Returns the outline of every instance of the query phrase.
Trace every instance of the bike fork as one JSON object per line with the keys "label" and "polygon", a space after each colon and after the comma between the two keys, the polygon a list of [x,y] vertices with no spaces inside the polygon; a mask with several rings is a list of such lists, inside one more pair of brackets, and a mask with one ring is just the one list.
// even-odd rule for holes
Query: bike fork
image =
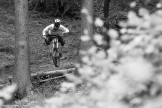
{"label": "bike fork", "polygon": [[[56,57],[60,56],[59,55],[58,50],[59,45],[58,40],[59,39],[55,38],[53,40],[53,52],[57,52],[57,53],[53,55]],[[54,51],[55,50],[57,51]]]}

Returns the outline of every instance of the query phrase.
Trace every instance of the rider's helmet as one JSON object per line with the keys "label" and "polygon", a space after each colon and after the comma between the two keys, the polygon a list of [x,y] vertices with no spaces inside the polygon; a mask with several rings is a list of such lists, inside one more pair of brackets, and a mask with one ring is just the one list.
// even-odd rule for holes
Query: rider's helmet
{"label": "rider's helmet", "polygon": [[55,19],[54,22],[55,27],[56,31],[60,26],[60,22],[61,23],[60,19]]}

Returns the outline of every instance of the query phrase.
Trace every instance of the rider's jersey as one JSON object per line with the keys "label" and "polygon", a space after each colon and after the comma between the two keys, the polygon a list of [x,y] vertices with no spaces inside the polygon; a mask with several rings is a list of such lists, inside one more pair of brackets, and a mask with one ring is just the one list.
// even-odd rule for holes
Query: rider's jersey
{"label": "rider's jersey", "polygon": [[55,25],[53,24],[51,24],[45,28],[44,29],[42,33],[43,33],[43,36],[48,35],[60,35],[66,33],[70,32],[68,31],[70,30],[62,25],[60,25],[60,26],[56,31],[54,28]]}

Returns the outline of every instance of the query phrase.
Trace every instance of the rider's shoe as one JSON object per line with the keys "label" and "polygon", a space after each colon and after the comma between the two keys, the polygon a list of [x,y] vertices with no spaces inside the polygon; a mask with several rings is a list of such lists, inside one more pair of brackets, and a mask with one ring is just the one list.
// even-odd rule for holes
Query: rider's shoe
{"label": "rider's shoe", "polygon": [[63,56],[62,53],[59,53],[60,60]]}
{"label": "rider's shoe", "polygon": [[44,42],[43,45],[46,46],[50,45],[50,43]]}
{"label": "rider's shoe", "polygon": [[65,58],[62,53],[59,53],[60,58],[61,60]]}
{"label": "rider's shoe", "polygon": [[59,53],[59,57],[61,58],[62,57],[62,53]]}

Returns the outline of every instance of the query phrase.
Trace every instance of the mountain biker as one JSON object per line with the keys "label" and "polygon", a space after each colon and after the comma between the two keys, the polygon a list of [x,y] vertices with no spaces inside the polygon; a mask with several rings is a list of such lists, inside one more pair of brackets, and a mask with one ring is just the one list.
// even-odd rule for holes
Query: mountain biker
{"label": "mountain biker", "polygon": [[44,28],[42,34],[43,32],[43,38],[45,39],[45,43],[46,45],[50,45],[50,44],[53,39],[53,38],[50,37],[50,35],[54,35],[58,36],[58,42],[62,43],[61,44],[61,46],[60,51],[61,49],[60,53],[60,57],[62,57],[62,51],[64,44],[65,46],[65,40],[64,42],[63,35],[64,33],[68,33],[69,31],[69,29],[62,25],[60,19],[54,19],[54,22],[46,27]]}

